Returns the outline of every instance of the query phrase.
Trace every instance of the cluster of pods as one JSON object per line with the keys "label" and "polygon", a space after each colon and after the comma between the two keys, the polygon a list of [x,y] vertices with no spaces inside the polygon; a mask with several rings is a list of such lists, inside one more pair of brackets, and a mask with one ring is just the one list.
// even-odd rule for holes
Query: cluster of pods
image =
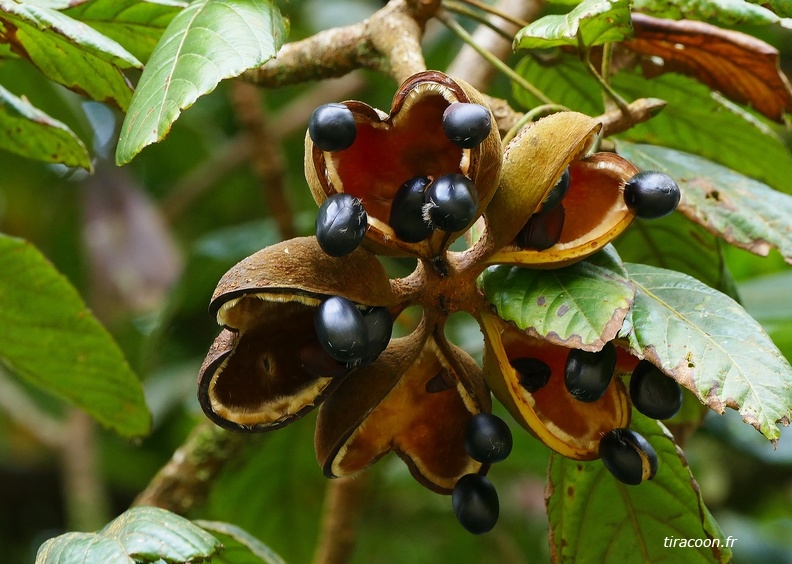
{"label": "cluster of pods", "polygon": [[[500,507],[495,488],[486,475],[491,464],[504,460],[513,448],[509,425],[491,413],[491,392],[523,426],[560,454],[579,460],[601,458],[609,472],[626,484],[639,484],[657,473],[657,455],[647,441],[629,428],[631,406],[652,418],[667,419],[681,407],[681,387],[647,360],[639,360],[610,342],[596,352],[564,347],[533,337],[498,317],[474,283],[488,265],[507,264],[537,268],[558,268],[592,255],[620,233],[634,217],[653,218],[672,212],[681,197],[675,182],[665,174],[639,170],[613,153],[588,154],[601,126],[592,118],[571,112],[535,123],[503,148],[495,121],[482,96],[469,86],[432,70],[411,77],[398,90],[390,115],[355,101],[319,106],[309,119],[305,160],[306,179],[318,204],[315,235],[268,247],[239,263],[221,280],[209,308],[224,328],[210,350],[199,377],[199,400],[207,416],[220,425],[234,430],[265,431],[286,425],[319,406],[315,444],[319,461],[328,477],[356,474],[392,449],[405,460],[416,479],[434,491],[451,494],[454,513],[464,528],[478,535],[494,528]],[[480,323],[485,343],[483,371],[466,353],[444,340],[443,325],[453,311],[468,311]],[[376,255],[413,256],[419,261],[410,283],[389,281]],[[425,309],[420,325],[410,336],[392,340],[394,319],[412,303]],[[468,250],[449,252],[452,240],[468,233]],[[629,398],[619,376],[630,374]]]}

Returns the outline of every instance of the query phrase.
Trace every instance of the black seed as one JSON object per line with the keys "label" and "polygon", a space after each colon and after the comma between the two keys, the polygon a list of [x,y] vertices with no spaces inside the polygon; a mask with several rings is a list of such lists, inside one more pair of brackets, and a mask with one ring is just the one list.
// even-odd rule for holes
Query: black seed
{"label": "black seed", "polygon": [[646,480],[651,480],[656,474],[658,467],[658,459],[655,451],[642,435],[628,429],[614,429],[605,435],[601,440],[599,446],[599,454],[607,469],[620,481],[629,485],[637,485]]}
{"label": "black seed", "polygon": [[437,374],[427,381],[425,387],[426,393],[437,393],[445,391],[452,388],[452,385],[448,383],[448,378],[444,372],[442,372]]}
{"label": "black seed", "polygon": [[308,123],[309,134],[314,144],[322,150],[331,152],[344,150],[352,145],[356,137],[356,125],[353,113],[344,104],[332,103],[320,106],[313,111]]}
{"label": "black seed", "polygon": [[455,173],[438,177],[425,191],[424,220],[428,218],[432,225],[448,232],[460,231],[474,220],[478,204],[478,194],[471,180],[461,174]]}
{"label": "black seed", "polygon": [[520,248],[536,250],[545,250],[554,246],[560,240],[565,220],[565,210],[563,205],[559,203],[555,207],[533,214],[526,224],[516,237],[515,242]]}
{"label": "black seed", "polygon": [[663,173],[655,171],[642,171],[633,176],[626,184],[624,190],[624,196],[626,204],[633,209],[638,217],[646,219],[652,219],[662,217],[669,214],[675,210],[681,198],[680,189],[674,180],[669,176]]}
{"label": "black seed", "polygon": [[549,365],[539,359],[526,357],[522,357],[510,361],[511,366],[518,372],[520,385],[530,393],[533,393],[544,387],[548,383],[551,376],[551,369]]}
{"label": "black seed", "polygon": [[346,363],[357,363],[365,356],[369,344],[367,328],[361,312],[352,302],[343,297],[333,296],[321,303],[317,309],[315,317],[315,327],[318,339],[320,343],[328,354],[336,360]]}
{"label": "black seed", "polygon": [[347,193],[339,193],[328,197],[320,206],[315,223],[317,241],[324,252],[331,256],[338,257],[346,255],[354,251],[362,241],[365,236],[368,225],[367,214],[360,200]]}
{"label": "black seed", "polygon": [[674,380],[666,375],[653,364],[646,360],[641,360],[633,371],[630,383],[630,394],[633,405],[640,412],[654,419],[668,419],[674,416],[682,406],[682,391],[680,385]]}
{"label": "black seed", "polygon": [[570,186],[570,172],[568,166],[564,171],[554,187],[545,198],[540,209],[540,212],[550,210],[559,204],[567,194]]}
{"label": "black seed", "polygon": [[482,534],[492,530],[496,523],[499,515],[499,500],[495,488],[487,477],[479,474],[467,474],[458,480],[452,492],[452,506],[459,523],[469,532],[475,534]]}
{"label": "black seed", "polygon": [[403,184],[396,193],[392,202],[389,223],[398,238],[406,242],[415,243],[425,240],[433,231],[432,226],[424,220],[423,214],[424,198],[425,189],[431,181],[425,177],[414,177]]}
{"label": "black seed", "polygon": [[467,453],[475,460],[485,463],[495,463],[506,459],[512,450],[512,435],[508,426],[504,421],[495,415],[488,413],[479,413],[470,418],[464,430],[464,445]]}
{"label": "black seed", "polygon": [[310,374],[316,377],[339,377],[349,372],[347,365],[332,358],[325,350],[318,340],[314,339],[300,348],[298,353],[301,367]]}
{"label": "black seed", "polygon": [[372,307],[363,313],[363,318],[368,334],[368,344],[364,360],[366,362],[372,362],[386,349],[391,338],[393,326],[393,319],[387,307]]}
{"label": "black seed", "polygon": [[597,352],[590,352],[577,349],[570,350],[565,367],[565,385],[570,394],[579,401],[588,402],[595,402],[603,396],[609,385],[616,367],[616,351],[614,345],[610,343],[606,343],[602,350]]}
{"label": "black seed", "polygon": [[489,135],[491,128],[491,122],[490,111],[484,106],[477,104],[456,102],[448,106],[443,114],[442,123],[446,136],[457,146],[468,149],[476,147]]}

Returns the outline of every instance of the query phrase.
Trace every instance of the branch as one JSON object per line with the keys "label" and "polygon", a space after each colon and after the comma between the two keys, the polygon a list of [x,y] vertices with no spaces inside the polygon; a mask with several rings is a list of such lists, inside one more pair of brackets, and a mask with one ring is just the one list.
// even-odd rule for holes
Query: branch
{"label": "branch", "polygon": [[309,38],[284,45],[279,52],[276,58],[257,69],[250,70],[243,74],[243,78],[260,86],[278,87],[307,81],[341,76],[358,68],[365,68],[386,73],[400,83],[409,76],[426,69],[420,42],[426,20],[433,15],[439,6],[439,0],[393,0],[369,18],[360,23],[320,32]]}
{"label": "branch", "polygon": [[367,473],[352,477],[346,477],[333,479],[328,482],[326,489],[326,495],[323,513],[323,524],[313,561],[314,564],[340,564],[348,562],[353,550],[357,535],[357,527],[364,500],[367,483]]}

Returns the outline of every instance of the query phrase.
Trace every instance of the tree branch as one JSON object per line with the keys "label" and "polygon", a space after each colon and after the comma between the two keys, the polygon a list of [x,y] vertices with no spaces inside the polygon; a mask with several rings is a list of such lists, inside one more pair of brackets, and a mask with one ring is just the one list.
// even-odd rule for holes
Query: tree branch
{"label": "tree branch", "polygon": [[320,537],[313,560],[313,564],[341,564],[347,562],[352,553],[357,536],[357,528],[368,480],[368,474],[364,473],[354,477],[337,478],[329,481],[326,488],[326,495],[323,513],[324,517]]}

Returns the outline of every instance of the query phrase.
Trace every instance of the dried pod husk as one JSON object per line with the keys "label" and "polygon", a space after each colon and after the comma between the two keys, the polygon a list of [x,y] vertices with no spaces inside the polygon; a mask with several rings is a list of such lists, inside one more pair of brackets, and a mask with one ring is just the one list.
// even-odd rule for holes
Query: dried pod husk
{"label": "dried pod husk", "polygon": [[347,149],[335,152],[321,151],[307,134],[305,141],[305,176],[318,205],[335,193],[345,192],[361,199],[368,216],[370,226],[364,244],[379,254],[411,254],[427,258],[437,256],[455,237],[447,238],[447,233],[437,231],[424,241],[410,243],[400,240],[388,223],[394,196],[403,183],[414,177],[436,178],[446,174],[459,173],[468,177],[476,187],[479,201],[476,216],[482,214],[497,188],[501,161],[501,143],[495,119],[491,120],[491,131],[481,144],[471,149],[464,149],[453,144],[443,131],[442,120],[444,110],[454,102],[468,102],[488,106],[480,93],[465,82],[455,80],[437,71],[426,71],[412,76],[403,83],[395,95],[390,115],[357,101],[343,102],[355,116],[357,134],[354,143]]}
{"label": "dried pod husk", "polygon": [[330,296],[341,295],[359,305],[395,307],[387,276],[375,256],[361,248],[344,258],[333,258],[326,255],[313,238],[300,238],[274,245],[252,255],[235,266],[221,279],[209,308],[224,328],[210,350],[199,375],[199,402],[209,418],[224,428],[251,431],[265,431],[280,427],[306,414],[340,383],[352,368],[334,360],[324,352],[316,336],[314,321],[317,306]]}
{"label": "dried pod husk", "polygon": [[[441,347],[420,328],[410,336],[395,340],[376,362],[351,374],[320,408],[316,426],[315,445],[318,460],[328,478],[357,474],[392,450],[403,459],[417,481],[433,491],[449,494],[460,476],[481,470],[483,465],[469,457],[465,450],[462,431],[472,414],[491,410],[491,401],[479,368],[469,355],[447,343]],[[474,391],[468,390],[462,382],[476,382]]]}
{"label": "dried pod husk", "polygon": [[[528,336],[525,332],[489,313],[481,313],[481,320],[485,338],[484,373],[487,383],[495,396],[503,403],[517,421],[549,447],[565,457],[580,460],[598,459],[599,441],[603,434],[615,428],[629,426],[631,413],[629,397],[619,378],[614,378],[602,398],[589,404],[575,399],[567,392],[564,382],[564,369],[569,349]],[[511,364],[514,359],[537,359],[550,369],[550,377],[545,384],[531,392],[522,385],[520,375]],[[617,366],[617,372],[624,370]]]}
{"label": "dried pod husk", "polygon": [[504,147],[499,187],[485,212],[486,228],[478,242],[482,247],[481,254],[488,256],[512,242],[534,213],[538,211],[543,201],[553,188],[569,164],[584,157],[593,144],[601,128],[601,124],[589,116],[575,112],[560,112],[543,118],[523,129]]}
{"label": "dried pod husk", "polygon": [[[625,230],[635,218],[635,212],[626,205],[623,194],[625,184],[637,172],[637,168],[628,161],[613,153],[601,152],[570,163],[570,187],[563,201],[565,216],[560,236],[555,244],[542,250],[521,248],[516,240],[505,246],[488,259],[487,264],[509,264],[529,266],[533,268],[556,268],[574,263],[600,250]],[[498,221],[497,216],[493,214],[492,221]]]}

